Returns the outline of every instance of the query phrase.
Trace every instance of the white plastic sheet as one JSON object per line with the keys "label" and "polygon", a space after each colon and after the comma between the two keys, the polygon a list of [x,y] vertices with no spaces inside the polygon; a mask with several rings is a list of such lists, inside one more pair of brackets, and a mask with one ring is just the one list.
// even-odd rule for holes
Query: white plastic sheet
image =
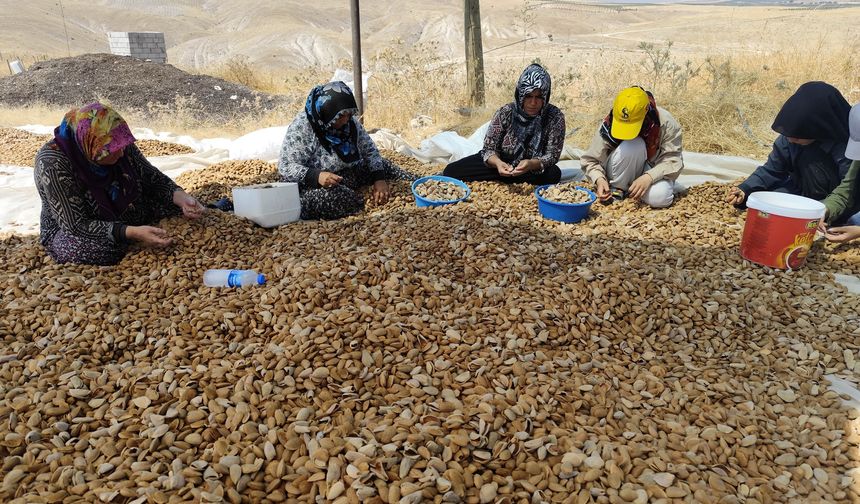
{"label": "white plastic sheet", "polygon": [[[477,152],[482,148],[483,142],[489,123],[485,123],[468,138],[463,137],[453,132],[443,132],[422,141],[416,149],[400,137],[387,130],[380,130],[371,135],[379,147],[396,151],[416,158],[426,163],[447,164]],[[677,182],[688,187],[710,181],[727,182],[746,177],[753,172],[758,165],[758,161],[734,156],[724,156],[691,152],[683,152],[685,167]],[[565,144],[559,165],[562,171],[562,181],[579,180],[585,177],[579,167],[579,160],[584,151],[569,144]]]}
{"label": "white plastic sheet", "polygon": [[156,140],[184,145],[193,149],[197,152],[203,152],[211,150],[229,150],[234,141],[228,138],[215,138],[199,140],[187,135],[178,135],[168,132],[156,132],[147,128],[133,128],[132,132],[137,139],[144,140]]}
{"label": "white plastic sheet", "polygon": [[0,232],[13,232],[21,234],[29,234],[38,233],[39,227],[39,216],[41,208],[40,200],[34,184],[32,167],[21,167],[5,165],[0,165]]}
{"label": "white plastic sheet", "polygon": [[241,137],[235,140],[230,144],[229,151],[229,158],[233,160],[244,160],[257,159],[267,161],[275,161],[278,159],[283,140],[286,133],[287,127],[271,127],[252,132]]}
{"label": "white plastic sheet", "polygon": [[[355,91],[355,87],[354,85],[355,81],[353,72],[343,69],[336,69],[331,80],[334,81],[343,81],[351,90]],[[362,87],[363,91],[362,95],[364,103],[367,104],[367,94],[369,79],[373,73],[369,72],[362,72]]]}
{"label": "white plastic sheet", "polygon": [[401,137],[388,130],[381,129],[370,135],[378,147],[395,151],[402,154],[413,157],[425,163],[446,164],[463,158],[477,152],[482,148],[483,142],[489,123],[485,123],[469,137],[465,138],[454,132],[443,132],[421,141],[418,148],[412,147]]}
{"label": "white plastic sheet", "polygon": [[[152,163],[171,177],[177,177],[182,173],[228,160],[260,159],[270,161],[277,160],[286,127],[275,127],[255,131],[235,140],[220,138],[199,140],[192,137],[142,128],[132,129],[138,139],[152,139],[183,144],[195,149],[195,153],[149,158]],[[12,231],[22,233],[38,232],[40,202],[33,182],[32,167],[0,166],[0,231]],[[452,132],[443,132],[423,140],[416,149],[389,130],[379,130],[371,135],[380,148],[390,149],[429,163],[443,165],[477,152],[481,149],[488,123],[466,138]],[[729,156],[722,156],[684,152],[685,169],[679,180],[682,185],[690,186],[709,181],[727,182],[748,176],[758,164],[755,160]],[[578,160],[583,151],[566,144],[560,164],[564,180],[577,180],[583,176]],[[54,126],[28,125],[20,128],[38,134],[51,134]]]}
{"label": "white plastic sheet", "polygon": [[835,281],[844,287],[850,292],[854,294],[860,294],[860,278],[850,275],[839,274],[835,274]]}

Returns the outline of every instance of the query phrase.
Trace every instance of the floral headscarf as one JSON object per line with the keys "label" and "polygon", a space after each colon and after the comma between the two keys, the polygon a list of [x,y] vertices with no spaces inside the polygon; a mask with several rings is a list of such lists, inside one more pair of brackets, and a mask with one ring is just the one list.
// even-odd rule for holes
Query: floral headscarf
{"label": "floral headscarf", "polygon": [[[532,156],[539,151],[543,132],[542,114],[547,110],[551,92],[551,79],[549,74],[540,64],[531,64],[524,70],[519,79],[515,90],[514,111],[510,134],[514,137],[518,146],[512,162],[517,163],[521,160]],[[525,112],[523,107],[526,96],[536,90],[539,90],[544,101],[540,112],[534,116],[530,116]]]}
{"label": "floral headscarf", "polygon": [[54,140],[57,145],[67,156],[78,179],[89,191],[97,203],[102,217],[106,219],[115,219],[134,201],[139,191],[138,179],[126,158],[122,156],[118,162],[112,165],[100,165],[98,162],[111,155],[121,151],[136,141],[124,119],[110,107],[97,102],[68,112],[61,123],[54,131]]}
{"label": "floral headscarf", "polygon": [[354,114],[358,112],[357,105],[353,93],[347,85],[341,81],[334,81],[314,88],[310,93],[307,100],[305,110],[307,118],[315,134],[325,149],[329,151],[333,150],[342,161],[352,163],[360,159],[357,138],[357,129],[351,118],[342,128],[337,129],[333,126],[342,115],[349,113]]}

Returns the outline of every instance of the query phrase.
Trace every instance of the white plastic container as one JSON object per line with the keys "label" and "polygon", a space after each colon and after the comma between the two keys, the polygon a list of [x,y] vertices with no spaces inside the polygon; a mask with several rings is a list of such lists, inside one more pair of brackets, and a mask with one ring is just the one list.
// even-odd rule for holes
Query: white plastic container
{"label": "white plastic container", "polygon": [[741,256],[752,262],[778,269],[797,270],[804,265],[815,238],[819,221],[826,213],[825,205],[817,200],[790,194],[763,191],[750,194],[746,203],[748,210],[740,247]]}
{"label": "white plastic container", "polygon": [[299,220],[301,211],[298,184],[294,183],[273,183],[267,183],[233,188],[232,192],[235,215],[246,218],[263,227],[274,227]]}

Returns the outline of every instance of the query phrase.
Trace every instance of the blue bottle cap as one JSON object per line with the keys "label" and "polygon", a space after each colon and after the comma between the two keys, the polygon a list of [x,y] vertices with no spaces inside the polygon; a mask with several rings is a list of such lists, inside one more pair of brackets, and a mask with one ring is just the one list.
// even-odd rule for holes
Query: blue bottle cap
{"label": "blue bottle cap", "polygon": [[266,280],[265,275],[263,274],[258,274],[257,280],[257,284],[260,285],[261,285],[265,284]]}

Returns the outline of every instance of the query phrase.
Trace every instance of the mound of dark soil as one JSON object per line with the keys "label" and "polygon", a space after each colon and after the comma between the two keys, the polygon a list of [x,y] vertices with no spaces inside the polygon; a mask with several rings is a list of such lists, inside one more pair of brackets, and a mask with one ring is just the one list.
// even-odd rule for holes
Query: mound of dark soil
{"label": "mound of dark soil", "polygon": [[108,100],[116,109],[124,112],[133,111],[149,116],[181,109],[197,119],[216,120],[228,120],[240,115],[275,109],[285,102],[281,97],[257,92],[246,87],[206,75],[190,74],[171,65],[154,63],[129,57],[106,54],[89,54],[40,62],[22,74],[0,78],[0,106],[25,106],[33,104],[42,104],[75,107],[100,99]]}

